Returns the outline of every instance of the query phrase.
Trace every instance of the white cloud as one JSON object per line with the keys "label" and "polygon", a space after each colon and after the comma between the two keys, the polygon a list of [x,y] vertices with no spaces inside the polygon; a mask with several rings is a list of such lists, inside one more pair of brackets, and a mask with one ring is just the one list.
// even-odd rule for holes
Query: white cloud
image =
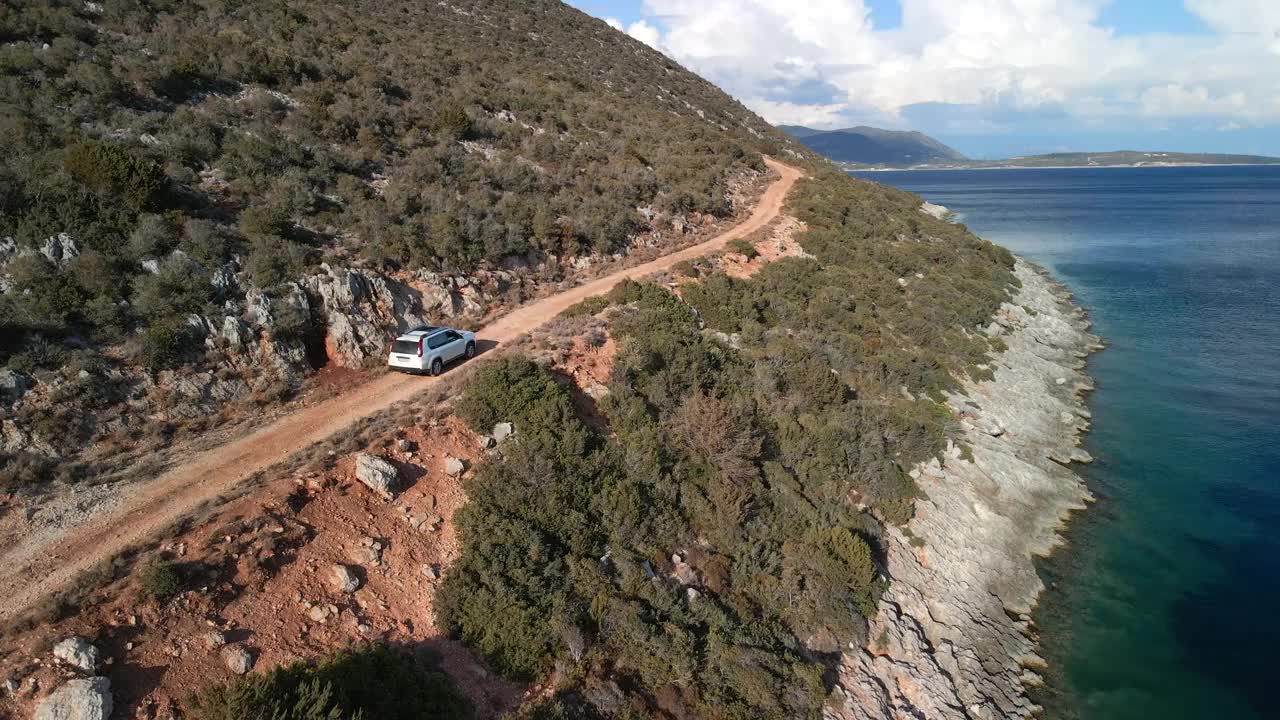
{"label": "white cloud", "polygon": [[630,25],[626,31],[630,36],[656,49],[662,50],[661,38],[661,34],[658,28],[643,20],[638,20]]}
{"label": "white cloud", "polygon": [[771,121],[840,124],[844,119],[872,115],[892,120],[908,107],[924,103],[983,108],[991,113],[1056,112],[1096,122],[1115,117],[1162,119],[1200,117],[1255,122],[1280,120],[1280,75],[1274,53],[1280,53],[1280,0],[1186,0],[1187,6],[1217,33],[1205,36],[1122,36],[1098,23],[1104,0],[902,0],[902,28],[877,31],[862,0],[644,0],[644,13],[663,28],[641,19],[626,31],[721,85]]}
{"label": "white cloud", "polygon": [[661,44],[661,31],[653,25],[642,19],[634,22],[629,26],[625,26],[619,19],[612,17],[605,17],[603,21],[611,27],[628,35],[658,50],[665,51]]}
{"label": "white cloud", "polygon": [[842,123],[845,119],[846,105],[842,103],[823,105],[782,102],[755,97],[745,99],[744,103],[754,108],[757,113],[767,118],[774,124],[797,125],[812,127],[833,127]]}

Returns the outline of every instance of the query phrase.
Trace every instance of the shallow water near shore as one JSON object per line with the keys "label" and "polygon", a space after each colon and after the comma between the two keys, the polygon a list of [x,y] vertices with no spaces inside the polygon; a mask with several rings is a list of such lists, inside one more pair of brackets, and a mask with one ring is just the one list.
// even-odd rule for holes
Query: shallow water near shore
{"label": "shallow water near shore", "polygon": [[1088,370],[1099,386],[1089,400],[1094,426],[1084,445],[1098,461],[1080,470],[1099,502],[1073,519],[1066,546],[1041,566],[1048,587],[1036,616],[1048,662],[1049,688],[1040,696],[1049,717],[1111,720],[1222,717],[1249,720],[1280,716],[1272,685],[1280,636],[1280,429],[1280,167],[1169,168],[878,172],[864,177],[919,193],[929,201],[947,206],[976,233],[1045,266],[1075,293],[1109,348],[1091,358]]}

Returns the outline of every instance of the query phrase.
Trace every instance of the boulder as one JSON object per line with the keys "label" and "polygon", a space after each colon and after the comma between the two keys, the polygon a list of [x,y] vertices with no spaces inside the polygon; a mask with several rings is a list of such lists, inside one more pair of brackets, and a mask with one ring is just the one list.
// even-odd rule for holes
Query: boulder
{"label": "boulder", "polygon": [[229,348],[238,350],[247,344],[248,341],[252,338],[249,327],[242,321],[236,317],[226,316],[223,321],[221,335]]}
{"label": "boulder", "polygon": [[238,675],[243,675],[247,673],[252,669],[254,662],[254,655],[246,648],[239,645],[233,645],[224,647],[221,654],[222,659],[227,668],[232,672]]}
{"label": "boulder", "polygon": [[496,442],[501,443],[514,434],[515,430],[514,425],[509,422],[501,422],[494,425],[491,432],[491,436]]}
{"label": "boulder", "polygon": [[383,549],[382,544],[373,538],[369,537],[365,537],[360,540],[358,544],[350,549],[347,556],[357,564],[379,566],[382,561],[381,554]]}
{"label": "boulder", "polygon": [[63,232],[45,239],[40,248],[40,253],[55,265],[60,266],[71,261],[79,255],[78,245],[67,233]]}
{"label": "boulder", "polygon": [[395,466],[386,460],[366,453],[362,453],[356,457],[356,475],[358,480],[375,492],[389,499],[394,496],[399,484],[399,473]]}
{"label": "boulder", "polygon": [[0,369],[0,400],[12,402],[22,398],[31,387],[30,379],[22,373],[8,369]]}
{"label": "boulder", "polygon": [[206,646],[210,649],[217,649],[223,647],[227,644],[227,640],[225,634],[216,630],[205,634],[204,639]]}
{"label": "boulder", "polygon": [[84,672],[91,672],[95,670],[99,661],[99,654],[97,648],[86,639],[78,636],[72,636],[61,641],[54,646],[53,653],[56,658]]}
{"label": "boulder", "polygon": [[493,448],[498,444],[495,438],[490,435],[480,436],[478,443],[481,449],[489,449]]}
{"label": "boulder", "polygon": [[42,700],[33,716],[35,720],[106,720],[110,717],[113,707],[113,700],[109,678],[104,677],[94,677],[70,680]]}
{"label": "boulder", "polygon": [[449,476],[456,477],[462,474],[466,468],[464,461],[460,459],[452,457],[447,457],[445,463],[445,471]]}
{"label": "boulder", "polygon": [[361,583],[359,576],[350,567],[339,564],[333,566],[331,573],[331,581],[335,588],[341,592],[346,593],[352,593],[360,587]]}

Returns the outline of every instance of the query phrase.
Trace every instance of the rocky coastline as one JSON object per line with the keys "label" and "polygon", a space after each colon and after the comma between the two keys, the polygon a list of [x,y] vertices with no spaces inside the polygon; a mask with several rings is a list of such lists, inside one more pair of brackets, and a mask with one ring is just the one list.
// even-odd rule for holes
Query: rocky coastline
{"label": "rocky coastline", "polygon": [[1028,718],[1042,712],[1028,692],[1042,683],[1037,631],[1030,615],[1044,587],[1033,562],[1063,542],[1060,533],[1068,516],[1093,500],[1084,483],[1068,464],[1092,460],[1078,444],[1090,421],[1083,396],[1094,386],[1083,370],[1087,355],[1103,347],[1067,290],[1039,268],[1019,258],[1014,272],[1023,285],[996,315],[986,332],[1003,340],[1008,348],[991,363],[995,380],[973,383],[947,400],[962,427],[959,443],[948,447],[944,461],[934,460],[912,471],[922,493],[915,516],[905,529],[892,527],[885,532],[886,570],[892,581],[869,628],[867,643],[844,652],[833,699],[825,714],[831,720]]}

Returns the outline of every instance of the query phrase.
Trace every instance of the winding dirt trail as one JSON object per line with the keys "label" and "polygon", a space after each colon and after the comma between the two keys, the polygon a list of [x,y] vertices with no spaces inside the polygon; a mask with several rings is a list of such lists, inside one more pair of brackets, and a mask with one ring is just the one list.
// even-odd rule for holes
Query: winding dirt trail
{"label": "winding dirt trail", "polygon": [[[187,464],[170,469],[124,499],[119,506],[58,537],[6,550],[0,564],[0,625],[13,620],[74,583],[78,577],[129,548],[142,544],[196,509],[228,493],[256,473],[283,461],[294,453],[338,433],[360,419],[411,398],[435,382],[434,378],[387,374],[328,400],[302,409],[245,436],[194,456]],[[606,292],[621,280],[640,278],[669,268],[679,262],[718,251],[730,242],[764,227],[778,216],[790,189],[803,172],[767,158],[766,163],[781,175],[761,197],[749,219],[707,241],[522,306],[476,332],[481,340],[502,345],[556,317],[561,311],[586,298]],[[472,362],[482,362],[495,353],[485,353]]]}

